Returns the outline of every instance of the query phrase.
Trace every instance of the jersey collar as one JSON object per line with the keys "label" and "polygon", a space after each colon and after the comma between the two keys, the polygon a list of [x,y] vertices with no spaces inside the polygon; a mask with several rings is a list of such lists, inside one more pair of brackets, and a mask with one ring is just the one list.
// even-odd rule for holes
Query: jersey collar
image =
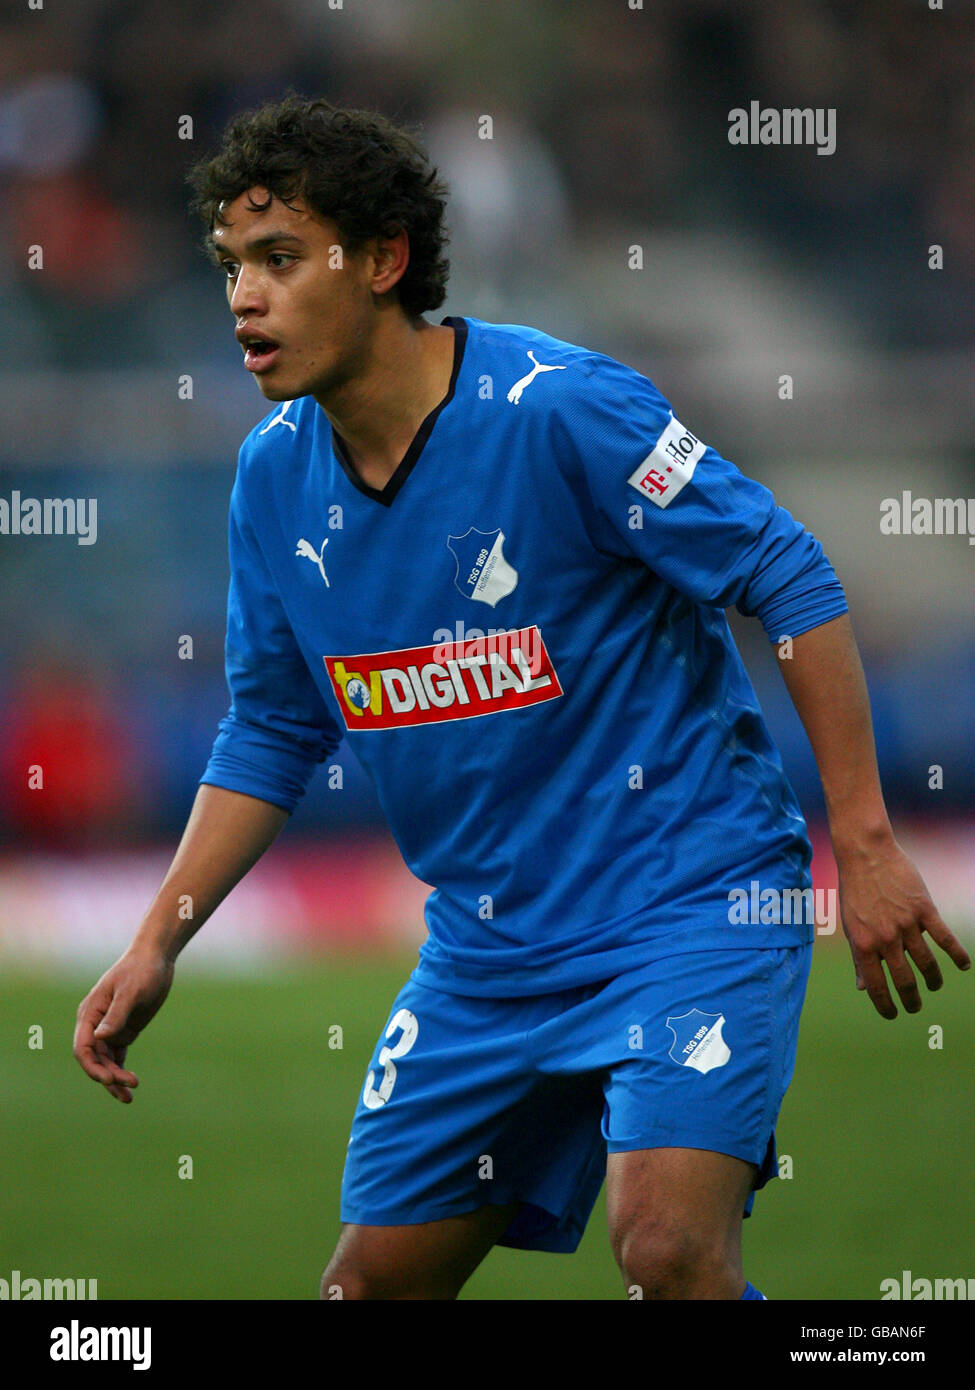
{"label": "jersey collar", "polygon": [[352,485],[365,496],[385,506],[390,506],[415,466],[440,415],[453,398],[466,346],[468,327],[465,318],[448,316],[441,323],[454,328],[454,352],[452,370],[446,395],[424,419],[401,461],[383,489],[376,489],[366,484],[359,476],[348,457],[344,443],[333,427],[331,433],[333,453]]}

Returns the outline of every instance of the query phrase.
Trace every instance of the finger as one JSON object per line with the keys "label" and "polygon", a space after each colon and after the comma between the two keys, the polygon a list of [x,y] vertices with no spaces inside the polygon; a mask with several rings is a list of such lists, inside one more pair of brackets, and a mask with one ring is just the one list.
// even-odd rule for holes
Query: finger
{"label": "finger", "polygon": [[110,1095],[125,1104],[131,1104],[133,1099],[130,1091],[123,1085],[112,1084],[105,1087]]}
{"label": "finger", "polygon": [[915,928],[913,931],[905,935],[904,944],[909,955],[921,972],[929,990],[937,990],[943,986],[943,977],[938,963],[926,942],[921,931]]}
{"label": "finger", "polygon": [[80,1002],[76,1016],[78,1025],[90,1020],[97,1023],[104,1014],[110,1002],[110,992],[102,986],[97,986]]}
{"label": "finger", "polygon": [[859,962],[857,951],[852,942],[850,942],[850,946],[855,972],[855,980],[856,988],[861,991],[866,988]]}
{"label": "finger", "polygon": [[116,994],[104,1015],[98,1023],[94,1030],[94,1038],[99,1039],[110,1040],[114,1039],[121,1045],[132,1009],[132,1002]]}
{"label": "finger", "polygon": [[89,1023],[87,1027],[83,1024],[79,1024],[72,1053],[87,1075],[96,1082],[106,1084],[115,1079],[108,1064],[111,1060],[94,1041],[91,1035],[92,1031]]}
{"label": "finger", "polygon": [[98,1053],[108,1059],[112,1066],[121,1069],[124,1065],[128,1049],[128,1045],[122,1045],[115,1041],[96,1039],[94,1046]]}
{"label": "finger", "polygon": [[110,1079],[126,1086],[136,1087],[139,1083],[136,1075],[121,1065],[126,1049],[122,1048],[120,1057],[116,1050],[102,1040],[96,1039],[93,1050],[100,1066],[110,1074]]}
{"label": "finger", "polygon": [[106,1068],[113,1059],[96,1035],[110,1004],[110,991],[96,989],[82,1001],[79,1006],[73,1044],[73,1055],[92,1079],[102,1083],[112,1079]]}
{"label": "finger", "polygon": [[889,991],[879,956],[863,956],[861,960],[860,968],[868,994],[878,1012],[886,1019],[897,1018],[897,1010]]}
{"label": "finger", "polygon": [[94,1029],[101,1018],[103,1010],[96,1005],[93,999],[90,995],[79,1006],[73,1041],[73,1054],[80,1063],[83,1054],[87,1055],[91,1050],[93,1046]]}
{"label": "finger", "polygon": [[959,969],[966,970],[971,967],[971,959],[968,953],[950,930],[932,905],[922,919],[922,928],[930,934],[933,939],[949,956]]}
{"label": "finger", "polygon": [[84,1071],[91,1079],[98,1083],[108,1085],[115,1080],[113,1072],[99,1061],[92,1049],[81,1049],[75,1053],[76,1058]]}
{"label": "finger", "polygon": [[898,942],[889,948],[885,958],[891,979],[908,1013],[916,1013],[922,1008],[922,1002],[915,977],[910,964],[905,955],[902,944]]}
{"label": "finger", "polygon": [[118,1085],[135,1088],[139,1085],[138,1077],[134,1074],[118,1067],[110,1060],[101,1059],[94,1051],[80,1053],[77,1059],[88,1076],[96,1082],[107,1086]]}

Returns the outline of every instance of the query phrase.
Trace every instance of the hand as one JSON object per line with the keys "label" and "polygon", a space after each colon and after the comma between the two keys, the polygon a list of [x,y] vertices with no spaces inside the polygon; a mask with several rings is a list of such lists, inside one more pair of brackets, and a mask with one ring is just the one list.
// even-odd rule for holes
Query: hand
{"label": "hand", "polygon": [[87,1075],[105,1086],[110,1095],[125,1104],[132,1103],[132,1092],[139,1084],[137,1076],[123,1066],[128,1048],[165,1001],[173,980],[174,962],[156,951],[130,948],[101,978],[79,1006],[72,1053]]}
{"label": "hand", "polygon": [[930,990],[942,988],[942,972],[923,935],[926,931],[962,971],[971,968],[970,957],[940,917],[913,862],[890,835],[879,845],[848,851],[838,858],[840,914],[854,960],[857,989],[866,990],[878,1012],[887,1020],[898,1016],[883,969],[884,961],[907,1013],[920,1011],[923,1003],[908,955],[918,968]]}

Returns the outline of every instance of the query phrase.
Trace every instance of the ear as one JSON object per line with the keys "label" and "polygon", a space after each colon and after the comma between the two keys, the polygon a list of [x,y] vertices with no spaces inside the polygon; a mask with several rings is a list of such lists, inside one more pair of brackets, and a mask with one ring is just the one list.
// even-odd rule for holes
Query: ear
{"label": "ear", "polygon": [[374,272],[372,279],[372,289],[375,294],[386,294],[399,282],[408,267],[410,250],[408,233],[402,228],[394,237],[376,239],[373,256]]}

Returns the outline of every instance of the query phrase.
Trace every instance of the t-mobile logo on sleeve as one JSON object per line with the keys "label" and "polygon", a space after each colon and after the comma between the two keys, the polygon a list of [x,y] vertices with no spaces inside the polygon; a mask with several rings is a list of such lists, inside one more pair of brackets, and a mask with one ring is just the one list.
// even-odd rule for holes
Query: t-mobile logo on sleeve
{"label": "t-mobile logo on sleeve", "polygon": [[626,481],[660,507],[666,507],[691,479],[697,464],[707,447],[673,416],[654,448]]}

